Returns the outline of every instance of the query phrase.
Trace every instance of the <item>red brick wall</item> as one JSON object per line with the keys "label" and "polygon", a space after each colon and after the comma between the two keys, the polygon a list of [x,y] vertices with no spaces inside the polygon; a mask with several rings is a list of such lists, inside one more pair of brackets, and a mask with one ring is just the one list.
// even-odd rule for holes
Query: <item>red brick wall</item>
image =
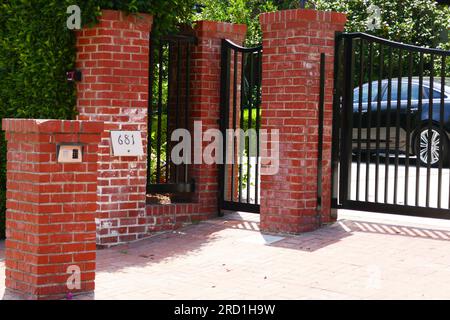
{"label": "red brick wall", "polygon": [[[76,293],[94,291],[96,249],[95,238],[95,218],[97,194],[97,155],[103,124],[98,122],[47,120],[3,119],[2,125],[8,142],[6,237],[6,285],[7,289],[33,299],[58,298],[69,292]],[[58,143],[83,143],[83,163],[62,164],[57,162],[57,147]],[[81,271],[81,290],[69,290],[66,285],[69,275],[66,270],[70,266],[78,266]]]}
{"label": "red brick wall", "polygon": [[278,175],[265,175],[261,177],[261,229],[265,231],[295,233],[312,230],[318,227],[319,221],[317,217],[317,181],[318,107],[319,98],[320,53],[326,53],[326,72],[323,171],[323,208],[320,214],[322,222],[328,222],[332,219],[330,213],[331,138],[333,74],[335,31],[342,31],[346,20],[345,14],[300,9],[261,14],[260,19],[262,27],[263,37],[262,129],[280,129],[280,166]]}
{"label": "red brick wall", "polygon": [[83,80],[77,84],[78,97],[77,104],[80,119],[99,120],[106,122],[99,151],[99,167],[97,225],[97,243],[101,245],[116,244],[136,240],[145,235],[146,166],[146,156],[136,157],[112,157],[109,130],[141,130],[144,147],[146,150],[147,132],[148,70],[149,56],[149,35],[152,23],[152,17],[144,14],[128,15],[118,11],[104,10],[99,22],[96,26],[79,31],[77,35],[77,68],[83,72]]}

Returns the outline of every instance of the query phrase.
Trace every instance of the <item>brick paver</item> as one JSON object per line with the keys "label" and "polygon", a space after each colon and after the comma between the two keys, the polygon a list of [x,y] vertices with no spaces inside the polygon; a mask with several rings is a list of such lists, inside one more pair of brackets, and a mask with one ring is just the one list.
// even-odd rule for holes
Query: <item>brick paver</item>
{"label": "brick paver", "polygon": [[[347,220],[343,219],[334,224],[313,232],[297,236],[263,236],[258,230],[258,216],[245,215],[243,220],[237,220],[235,215],[186,227],[176,232],[163,234],[133,244],[98,251],[98,267],[95,298],[100,299],[371,299],[421,299],[450,298],[450,229],[435,230],[429,226],[409,224],[393,226],[391,221],[383,222]],[[4,255],[0,246],[0,295],[4,289]]]}

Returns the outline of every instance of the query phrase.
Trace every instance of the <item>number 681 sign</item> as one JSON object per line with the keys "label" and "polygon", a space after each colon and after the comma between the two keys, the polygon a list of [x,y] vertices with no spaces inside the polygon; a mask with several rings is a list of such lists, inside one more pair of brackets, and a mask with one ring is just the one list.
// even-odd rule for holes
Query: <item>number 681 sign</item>
{"label": "number 681 sign", "polygon": [[111,136],[113,156],[140,156],[144,155],[142,142],[141,135],[141,131],[111,131]]}

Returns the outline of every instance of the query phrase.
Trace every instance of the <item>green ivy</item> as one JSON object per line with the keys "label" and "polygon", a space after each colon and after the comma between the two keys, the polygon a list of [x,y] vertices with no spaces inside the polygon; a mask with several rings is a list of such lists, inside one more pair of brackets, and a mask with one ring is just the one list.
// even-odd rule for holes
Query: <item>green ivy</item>
{"label": "green ivy", "polygon": [[[67,16],[66,9],[71,1],[26,1],[13,0],[0,4],[0,117],[25,118],[44,118],[71,119],[75,114],[75,91],[73,85],[67,82],[65,78],[65,72],[74,67],[74,35],[65,28]],[[6,143],[2,132],[0,139],[0,237],[4,236],[4,223],[6,180]]]}
{"label": "green ivy", "polygon": [[[141,12],[153,14],[157,32],[172,29],[179,23],[191,23],[194,0],[120,0],[115,1],[97,0],[84,0],[80,1],[66,0],[9,0],[0,2],[0,118],[38,118],[73,119],[76,114],[76,94],[74,84],[67,82],[65,74],[67,70],[73,69],[75,64],[75,33],[65,27],[68,16],[66,10],[69,5],[79,4],[82,14],[82,22],[84,26],[95,24],[102,9],[117,9],[130,13]],[[6,178],[6,143],[0,126],[0,238],[4,237]]]}

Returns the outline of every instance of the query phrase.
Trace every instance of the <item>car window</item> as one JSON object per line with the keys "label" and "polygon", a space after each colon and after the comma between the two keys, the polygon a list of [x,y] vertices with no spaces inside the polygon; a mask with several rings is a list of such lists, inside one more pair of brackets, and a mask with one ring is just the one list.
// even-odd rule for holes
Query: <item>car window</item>
{"label": "car window", "polygon": [[[441,92],[437,90],[433,90],[433,99],[440,99],[441,97]],[[430,97],[429,96],[430,89],[428,88],[424,88],[425,94],[426,92],[426,97]]]}
{"label": "car window", "polygon": [[[368,83],[367,83],[362,86],[362,101],[363,103],[367,103],[369,99],[369,87]],[[375,101],[377,100],[378,92],[378,81],[373,81],[372,84],[371,101]],[[359,87],[358,87],[354,89],[354,97],[353,102],[355,103],[359,103]]]}
{"label": "car window", "polygon": [[[391,101],[395,101],[398,100],[398,82],[394,80],[393,79],[391,86]],[[418,84],[413,83],[411,86],[411,100],[418,100],[419,98],[419,94],[420,88]],[[401,85],[401,92],[400,94],[401,100],[408,100],[408,82],[402,82]],[[384,92],[382,100],[387,102],[388,98],[388,88],[386,88],[385,92]]]}

